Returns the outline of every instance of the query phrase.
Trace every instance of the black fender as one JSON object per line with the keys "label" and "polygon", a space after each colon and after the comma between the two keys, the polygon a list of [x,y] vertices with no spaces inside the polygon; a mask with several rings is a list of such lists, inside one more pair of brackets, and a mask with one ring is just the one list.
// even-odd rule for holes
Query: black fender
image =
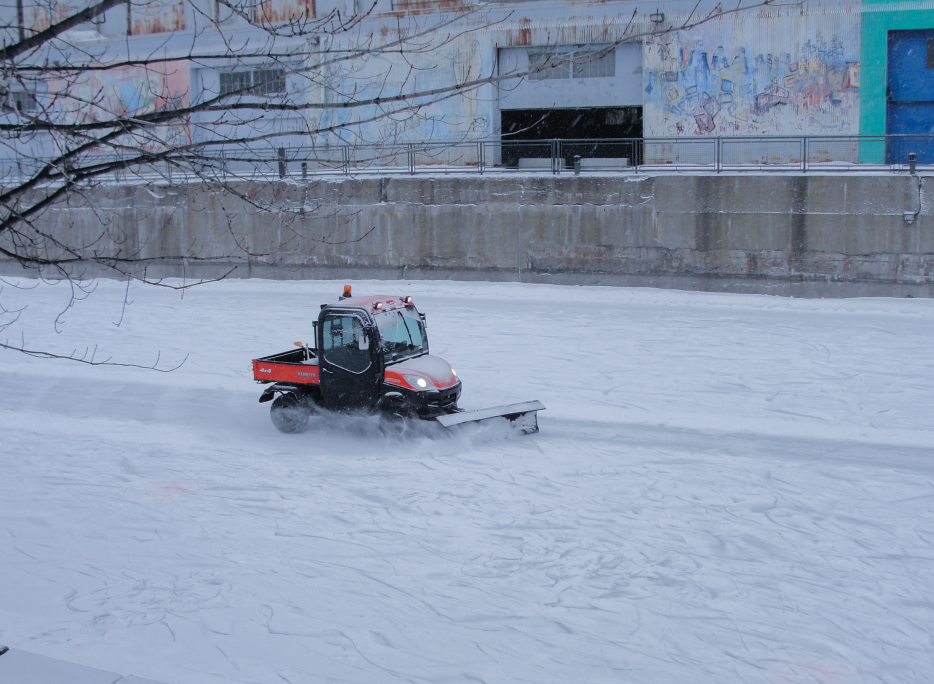
{"label": "black fender", "polygon": [[407,400],[402,393],[395,391],[390,391],[383,394],[382,395],[377,403],[376,410],[386,410],[408,403]]}
{"label": "black fender", "polygon": [[412,401],[402,393],[397,391],[390,391],[384,393],[377,404],[376,410],[388,415],[395,415],[401,417],[410,416],[414,417],[416,414],[416,408]]}
{"label": "black fender", "polygon": [[299,388],[295,386],[281,383],[275,383],[268,386],[261,395],[259,399],[259,403],[264,403],[272,400],[276,393],[295,393],[299,392]]}

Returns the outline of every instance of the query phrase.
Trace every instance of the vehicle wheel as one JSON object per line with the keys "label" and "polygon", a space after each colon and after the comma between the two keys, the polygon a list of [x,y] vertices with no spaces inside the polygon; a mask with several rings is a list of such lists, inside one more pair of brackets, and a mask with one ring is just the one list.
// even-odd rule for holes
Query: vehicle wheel
{"label": "vehicle wheel", "polygon": [[384,419],[393,422],[403,423],[407,421],[413,420],[418,417],[416,410],[408,402],[396,402],[384,407],[381,412]]}
{"label": "vehicle wheel", "polygon": [[272,403],[270,411],[271,420],[277,429],[284,433],[298,433],[303,431],[307,425],[310,413],[304,402],[293,393],[285,393],[278,396]]}

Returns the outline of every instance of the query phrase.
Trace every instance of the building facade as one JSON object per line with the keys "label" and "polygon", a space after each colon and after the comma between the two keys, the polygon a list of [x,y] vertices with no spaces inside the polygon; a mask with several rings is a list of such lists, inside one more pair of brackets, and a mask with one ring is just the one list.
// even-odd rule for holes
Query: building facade
{"label": "building facade", "polygon": [[[714,2],[660,1],[650,8],[627,0],[516,0],[478,5],[429,49],[381,54],[355,66],[329,64],[329,56],[361,46],[392,43],[399,35],[469,8],[458,0],[359,0],[267,0],[241,6],[213,0],[154,0],[117,6],[96,22],[69,33],[69,42],[106,63],[147,55],[161,56],[161,64],[93,72],[72,85],[87,100],[134,115],[239,91],[259,103],[285,97],[296,103],[337,102],[341,97],[364,98],[388,91],[425,92],[488,78],[486,85],[419,101],[402,116],[379,116],[385,105],[348,111],[338,107],[259,113],[248,121],[254,131],[291,134],[276,141],[279,146],[336,146],[362,143],[488,140],[543,141],[554,139],[659,139],[644,155],[665,158],[665,140],[756,137],[934,135],[934,1],[846,0],[755,7],[746,11],[715,14]],[[74,3],[3,0],[7,43],[15,41],[18,22],[29,34],[80,8]],[[321,37],[276,35],[250,25],[248,18],[272,26],[299,25],[329,16],[347,18],[366,15],[350,29]],[[854,143],[834,148],[834,153],[862,161],[897,161],[903,151],[895,144]],[[4,117],[35,109],[49,83],[12,83]],[[197,142],[210,123],[216,136],[217,115],[200,114],[164,134],[176,141]],[[922,161],[934,162],[934,144],[914,145]],[[250,46],[248,60],[229,53],[232,45]],[[309,55],[325,64],[309,78]],[[241,120],[222,134],[237,137]],[[88,116],[86,110],[62,113],[63,117]],[[494,79],[531,71],[525,78]]]}

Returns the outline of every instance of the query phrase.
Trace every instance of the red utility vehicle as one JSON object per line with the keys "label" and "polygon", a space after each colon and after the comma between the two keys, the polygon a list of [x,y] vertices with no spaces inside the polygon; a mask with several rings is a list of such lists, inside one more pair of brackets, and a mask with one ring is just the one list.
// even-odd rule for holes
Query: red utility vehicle
{"label": "red utility vehicle", "polygon": [[397,419],[415,418],[436,421],[445,427],[503,417],[518,431],[527,434],[538,432],[537,412],[545,407],[537,401],[466,412],[456,406],[463,386],[447,361],[429,353],[425,316],[417,311],[411,297],[390,296],[352,297],[350,287],[346,286],[339,303],[322,305],[318,318],[314,323],[315,345],[295,343],[298,348],[253,360],[254,379],[268,386],[259,398],[260,403],[272,400],[271,417],[276,427],[283,432],[301,432],[306,426],[310,415],[320,410],[378,413]]}

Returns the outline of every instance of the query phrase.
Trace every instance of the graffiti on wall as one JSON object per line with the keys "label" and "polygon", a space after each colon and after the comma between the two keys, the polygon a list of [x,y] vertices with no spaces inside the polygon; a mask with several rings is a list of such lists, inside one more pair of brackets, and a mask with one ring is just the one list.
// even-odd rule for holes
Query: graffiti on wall
{"label": "graffiti on wall", "polygon": [[678,31],[647,39],[645,46],[645,135],[656,137],[700,135],[826,135],[858,133],[859,83],[859,25],[848,15],[835,15],[820,23],[809,17],[763,18],[759,23],[724,20],[705,24],[688,31]]}

